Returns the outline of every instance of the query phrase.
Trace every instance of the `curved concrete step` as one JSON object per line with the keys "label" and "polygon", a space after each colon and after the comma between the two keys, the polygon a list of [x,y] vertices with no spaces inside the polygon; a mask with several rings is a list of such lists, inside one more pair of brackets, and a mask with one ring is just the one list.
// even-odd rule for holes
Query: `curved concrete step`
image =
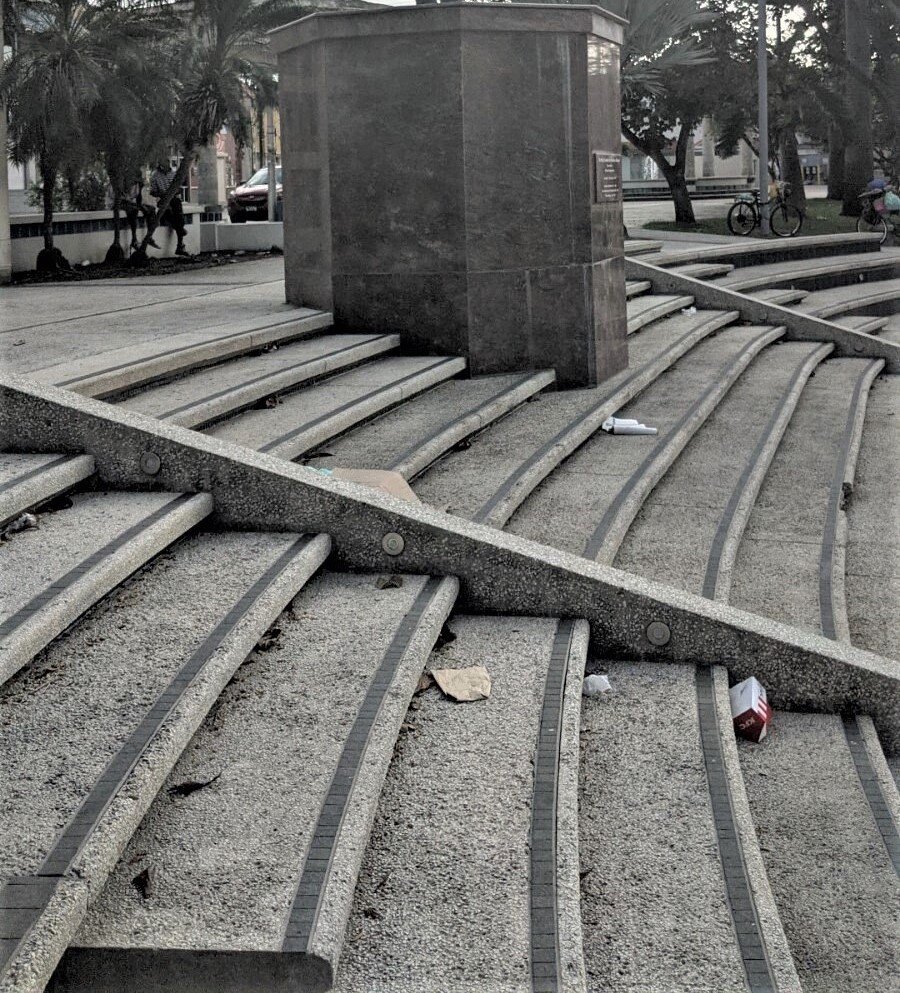
{"label": "curved concrete step", "polygon": [[0,817],[0,925],[1,941],[0,987],[42,991],[58,960],[180,754],[239,665],[328,554],[330,543],[325,537],[299,539],[294,535],[227,532],[190,536],[119,587],[41,655],[38,661],[0,689],[0,779],[10,785]]}
{"label": "curved concrete step", "polygon": [[624,254],[630,256],[635,256],[658,252],[663,246],[663,242],[644,239],[626,239],[624,245]]}
{"label": "curved concrete step", "polygon": [[627,280],[625,285],[626,293],[626,299],[630,299],[634,297],[639,296],[647,292],[651,287],[651,283],[646,280]]}
{"label": "curved concrete step", "polygon": [[[872,774],[858,770],[859,750],[850,741],[856,734],[854,718],[845,723],[838,716],[775,711],[772,730],[761,747],[740,741],[738,746],[744,778],[766,868],[805,993],[830,993],[837,990],[890,990],[900,972],[900,945],[897,922],[900,918],[900,886],[883,831],[891,826],[876,819],[865,790],[879,790]],[[900,859],[894,823],[894,851]]]}
{"label": "curved concrete step", "polygon": [[123,401],[123,405],[129,409],[187,427],[199,427],[241,411],[268,397],[294,390],[302,385],[399,349],[400,335],[332,334],[292,343],[253,357],[247,356],[142,392]]}
{"label": "curved concrete step", "polygon": [[881,361],[835,358],[823,363],[806,387],[785,432],[753,507],[735,558],[729,600],[733,605],[839,639],[846,639],[846,613],[843,576],[845,521],[841,506],[851,485],[868,390]]}
{"label": "curved concrete step", "polygon": [[880,251],[878,235],[847,233],[843,234],[807,236],[785,239],[743,239],[661,253],[643,260],[652,264],[666,267],[695,263],[719,262],[745,266],[808,259],[819,259],[851,253],[876,253]]}
{"label": "curved concrete step", "polygon": [[377,360],[357,369],[334,376],[288,396],[279,404],[269,409],[247,411],[206,430],[210,435],[288,459],[294,459],[332,438],[422,392],[463,372],[467,366],[463,358],[404,357]]}
{"label": "curved concrete step", "polygon": [[[812,316],[831,319],[837,318],[841,315],[866,314],[871,317],[900,312],[900,278],[867,283],[835,287],[808,294],[795,308]],[[837,322],[846,324],[845,319]]]}
{"label": "curved concrete step", "polygon": [[449,506],[452,512],[500,528],[531,491],[566,458],[598,430],[603,421],[630,401],[701,341],[737,320],[736,312],[704,311],[670,318],[641,331],[629,341],[630,367],[593,390],[568,391],[542,395],[486,432],[465,452],[454,452],[435,465],[414,486],[420,498],[438,506]]}
{"label": "curved concrete step", "polygon": [[[488,700],[462,704],[449,700],[434,686],[418,696],[408,714],[385,784],[362,867],[335,987],[341,993],[362,993],[375,989],[580,991],[585,989],[579,898],[578,817],[578,768],[581,685],[589,637],[585,621],[455,616],[450,624],[456,640],[431,656],[428,669],[486,667],[493,683]],[[448,936],[461,954],[449,954]]]}
{"label": "curved concrete step", "polygon": [[798,289],[762,289],[758,290],[750,290],[749,295],[772,303],[784,306],[789,306],[803,300],[809,295],[809,291]]}
{"label": "curved concrete step", "polygon": [[292,315],[249,320],[229,327],[226,333],[210,334],[209,330],[194,331],[128,346],[43,368],[28,375],[35,380],[69,389],[84,395],[102,398],[244,354],[275,344],[314,334],[333,323],[329,313],[300,308]]}
{"label": "curved concrete step", "polygon": [[73,507],[42,517],[39,528],[18,533],[0,548],[0,683],[8,679],[77,618],[134,571],[206,517],[213,508],[210,494],[132,493],[85,493],[73,497]]}
{"label": "curved concrete step", "polygon": [[400,473],[407,479],[413,478],[455,446],[464,442],[543,390],[555,384],[555,372],[549,370],[535,373],[489,376],[447,382],[329,443],[329,454],[313,457],[316,468],[335,468],[341,466],[389,469]]}
{"label": "curved concrete step", "polygon": [[734,270],[735,265],[726,263],[694,263],[692,264],[673,266],[671,270],[682,275],[700,279],[711,279],[719,276],[726,275]]}
{"label": "curved concrete step", "polygon": [[583,701],[580,806],[581,897],[585,955],[589,990],[690,990],[698,993],[801,992],[765,873],[742,785],[730,717],[725,674],[677,664],[604,663],[613,692]]}
{"label": "curved concrete step", "polygon": [[900,376],[882,375],[875,380],[869,393],[852,491],[845,500],[844,508],[847,522],[847,540],[845,560],[845,585],[850,639],[852,643],[890,658],[900,658],[900,611],[896,608],[900,600],[900,532],[890,523],[900,521],[900,488],[897,484],[897,467],[900,462]]}
{"label": "curved concrete step", "polygon": [[832,352],[832,345],[783,342],[761,354],[735,384],[645,500],[615,556],[614,566],[715,599],[727,599],[734,554],[761,484],[808,379],[818,364]]}
{"label": "curved concrete step", "polygon": [[[268,990],[328,989],[337,964],[358,872],[397,735],[425,662],[457,595],[456,580],[403,576],[401,588],[379,589],[373,576],[326,574],[309,582],[280,621],[274,643],[242,667],[191,741],[126,850],[60,967],[57,990],[164,990],[190,976],[192,990],[244,990],[263,982]],[[142,900],[131,881],[145,868],[154,870],[154,892]],[[214,779],[209,788],[180,797],[179,783]]]}
{"label": "curved concrete step", "polygon": [[740,267],[730,274],[714,280],[716,284],[737,291],[745,291],[756,288],[769,288],[785,284],[810,290],[817,290],[840,286],[856,286],[865,281],[895,280],[900,272],[900,259],[881,253],[863,253],[837,256],[825,259],[808,259]]}
{"label": "curved concrete step", "polygon": [[647,294],[628,301],[627,306],[627,333],[631,335],[647,325],[676,313],[685,308],[690,307],[693,303],[693,297],[687,296],[659,294]]}
{"label": "curved concrete step", "polygon": [[890,317],[885,317],[862,315],[850,315],[852,316],[841,317],[834,322],[854,330],[870,334],[876,334],[890,323]]}
{"label": "curved concrete step", "polygon": [[525,501],[506,526],[510,532],[606,563],[611,562],[628,527],[648,493],[754,358],[785,332],[780,328],[736,327],[702,344],[615,414],[624,418],[633,417],[659,430],[657,436],[624,436],[598,432],[566,461]]}
{"label": "curved concrete step", "polygon": [[91,476],[94,471],[94,460],[91,456],[40,455],[9,453],[0,453],[0,527],[26,511],[58,496]]}

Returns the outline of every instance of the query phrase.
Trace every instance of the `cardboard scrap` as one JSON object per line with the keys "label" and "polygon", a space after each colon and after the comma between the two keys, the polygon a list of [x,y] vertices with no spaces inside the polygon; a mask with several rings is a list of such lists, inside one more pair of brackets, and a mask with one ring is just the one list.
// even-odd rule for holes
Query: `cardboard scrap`
{"label": "cardboard scrap", "polygon": [[419,503],[420,501],[405,479],[400,473],[386,470],[368,469],[335,468],[329,473],[333,478],[340,479],[379,489],[390,495],[411,503]]}
{"label": "cardboard scrap", "polygon": [[754,677],[750,677],[730,688],[729,694],[734,727],[737,734],[753,742],[761,742],[765,736],[772,718],[772,710],[767,701],[766,689]]}
{"label": "cardboard scrap", "polygon": [[461,669],[443,669],[431,670],[431,674],[440,689],[447,697],[460,702],[469,702],[489,698],[491,691],[491,679],[486,669],[482,666],[472,666]]}

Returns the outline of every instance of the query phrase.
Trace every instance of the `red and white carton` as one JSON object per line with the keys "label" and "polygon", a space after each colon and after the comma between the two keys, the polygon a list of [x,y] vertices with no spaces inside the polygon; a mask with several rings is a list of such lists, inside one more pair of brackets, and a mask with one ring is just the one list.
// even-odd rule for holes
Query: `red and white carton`
{"label": "red and white carton", "polygon": [[729,694],[733,721],[736,734],[758,743],[764,738],[772,718],[772,711],[767,701],[766,690],[755,677],[750,677],[730,688]]}

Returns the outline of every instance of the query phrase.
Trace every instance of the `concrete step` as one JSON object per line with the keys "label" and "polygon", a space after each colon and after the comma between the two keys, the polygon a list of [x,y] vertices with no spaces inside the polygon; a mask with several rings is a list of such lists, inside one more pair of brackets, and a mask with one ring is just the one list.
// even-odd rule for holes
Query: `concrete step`
{"label": "concrete step", "polygon": [[893,987],[900,972],[898,861],[900,857],[894,822],[894,865],[882,830],[890,830],[882,808],[877,820],[866,794],[882,792],[872,772],[858,768],[848,738],[858,737],[855,718],[844,722],[839,716],[776,711],[772,730],[761,747],[740,741],[739,750],[744,778],[766,868],[805,993],[829,993],[840,990],[887,990]]}
{"label": "concrete step", "polygon": [[615,416],[632,417],[659,429],[657,436],[630,436],[596,433],[532,493],[506,525],[509,531],[607,564],[611,563],[627,530],[650,491],[740,376],[763,350],[783,335],[783,329],[766,327],[734,327],[699,346],[618,411]]}
{"label": "concrete step", "polygon": [[84,395],[102,398],[270,346],[313,334],[331,325],[332,317],[328,313],[301,308],[286,316],[257,318],[230,325],[224,333],[209,328],[134,344],[46,367],[28,374],[35,380],[69,389]]}
{"label": "concrete step", "polygon": [[329,452],[308,460],[318,468],[354,467],[390,469],[412,479],[457,445],[470,443],[473,436],[556,382],[555,372],[548,370],[537,373],[498,375],[465,380],[451,380],[329,443]]}
{"label": "concrete step", "polygon": [[[310,581],[280,620],[273,642],[238,671],[183,753],[127,848],[61,965],[57,990],[123,991],[177,989],[189,974],[192,991],[255,989],[262,980],[269,991],[327,990],[337,965],[356,882],[382,786],[404,717],[421,673],[457,594],[457,581],[403,575],[401,588],[379,589],[374,576],[327,573]],[[145,868],[153,871],[153,893],[143,900],[132,882]],[[208,788],[180,797],[179,784],[216,778]]]}
{"label": "concrete step", "polygon": [[783,285],[811,290],[818,290],[840,286],[857,286],[861,283],[885,280],[895,280],[900,274],[900,259],[881,253],[862,253],[836,256],[823,259],[806,259],[740,267],[730,274],[715,280],[718,285],[739,291]]}
{"label": "concrete step", "polygon": [[890,658],[900,659],[900,560],[900,533],[895,525],[900,519],[900,489],[897,485],[897,467],[900,463],[900,433],[897,422],[900,409],[900,376],[883,374],[875,380],[869,393],[852,490],[845,498],[847,537],[844,576],[850,639],[853,644]]}
{"label": "concrete step", "polygon": [[745,239],[712,245],[698,246],[649,255],[644,261],[665,267],[685,264],[718,262],[744,266],[809,259],[819,259],[851,253],[876,253],[881,249],[877,236],[848,233],[833,235],[803,236],[789,239]]}
{"label": "concrete step", "polygon": [[676,295],[660,294],[649,294],[627,301],[627,333],[631,335],[647,325],[676,313],[685,308],[690,307],[693,303],[693,297]]}
{"label": "concrete step", "polygon": [[646,280],[628,280],[626,283],[626,299],[630,299],[647,292],[651,287],[651,283]]}
{"label": "concrete step", "polygon": [[816,317],[836,320],[842,324],[841,315],[858,314],[872,316],[892,315],[900,312],[900,278],[879,280],[875,282],[835,287],[808,294],[797,309]]}
{"label": "concrete step", "polygon": [[249,356],[188,375],[172,382],[143,391],[124,400],[122,404],[132,410],[188,427],[200,427],[248,408],[266,398],[294,390],[303,385],[398,349],[400,345],[400,335],[325,334],[272,349],[255,356]]}
{"label": "concrete step", "polygon": [[696,993],[747,993],[748,989],[799,993],[799,986],[762,864],[741,781],[730,717],[725,674],[683,665],[603,662],[600,671],[608,672],[613,692],[583,701],[580,800],[581,901],[588,990],[675,990]]}
{"label": "concrete step", "polygon": [[210,435],[289,459],[296,458],[340,434],[408,399],[463,372],[467,366],[463,358],[423,357],[402,356],[378,360],[351,371],[337,375],[285,397],[283,401],[271,408],[247,411],[206,430]]}
{"label": "concrete step", "polygon": [[735,384],[645,500],[621,544],[614,561],[614,566],[705,596],[722,599],[727,595],[735,551],[764,477],[809,376],[833,348],[828,344],[781,342],[762,353]]}
{"label": "concrete step", "polygon": [[841,506],[846,490],[851,487],[868,390],[882,363],[878,360],[836,358],[825,361],[807,385],[789,423],[760,490],[735,557],[729,598],[732,605],[846,641],[847,629],[843,574],[846,522]]}
{"label": "concrete step", "polygon": [[673,266],[672,270],[683,275],[699,279],[711,279],[719,276],[726,275],[734,270],[735,266],[727,263],[694,263],[692,264]]}
{"label": "concrete step", "polygon": [[226,684],[285,607],[329,553],[328,538],[299,538],[293,534],[199,533],[180,542],[122,584],[0,690],[0,776],[6,785],[0,832],[0,971],[29,977],[30,989],[42,990],[63,951],[175,763]]}
{"label": "concrete step", "polygon": [[850,316],[842,316],[835,319],[835,323],[863,333],[876,334],[889,324],[890,318],[885,317],[862,315],[852,315]]}
{"label": "concrete step", "polygon": [[749,291],[749,295],[776,304],[784,306],[789,306],[797,303],[805,298],[809,295],[809,291],[797,289],[760,289]]}
{"label": "concrete step", "polygon": [[132,493],[94,492],[76,495],[70,508],[41,516],[38,528],[17,533],[0,547],[3,565],[0,571],[0,683],[6,681],[67,627],[130,574],[206,517],[213,510],[210,494]]}
{"label": "concrete step", "polygon": [[0,453],[0,528],[24,512],[58,496],[91,476],[94,471],[94,460],[89,456],[43,455]]}
{"label": "concrete step", "polygon": [[626,239],[624,246],[624,253],[628,256],[636,256],[659,252],[663,246],[663,242],[644,239]]}
{"label": "concrete step", "polygon": [[[457,639],[429,659],[429,669],[486,667],[493,683],[489,700],[460,704],[446,699],[435,686],[416,697],[409,711],[387,777],[360,874],[335,989],[341,993],[365,993],[374,989],[574,991],[585,988],[579,899],[578,818],[578,750],[582,677],[588,645],[587,623],[533,618],[456,616],[449,624]],[[448,954],[448,935],[460,953]]]}
{"label": "concrete step", "polygon": [[630,401],[697,344],[737,320],[737,312],[707,311],[693,314],[680,314],[642,330],[629,340],[630,366],[595,389],[542,394],[488,430],[468,450],[453,452],[430,468],[416,483],[415,490],[423,500],[479,522],[501,527],[528,494],[580,445],[598,430],[604,420]]}

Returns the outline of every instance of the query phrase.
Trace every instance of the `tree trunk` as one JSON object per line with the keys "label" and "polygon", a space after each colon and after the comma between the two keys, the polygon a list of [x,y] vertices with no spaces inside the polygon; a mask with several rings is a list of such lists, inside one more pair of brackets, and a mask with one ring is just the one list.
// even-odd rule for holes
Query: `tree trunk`
{"label": "tree trunk", "polygon": [[805,208],[806,200],[802,167],[799,154],[796,132],[793,126],[789,124],[783,128],[781,138],[782,166],[782,179],[790,184],[790,193],[787,198],[788,202],[801,209]]}
{"label": "tree trunk", "polygon": [[846,89],[852,132],[846,135],[845,165],[842,214],[846,216],[860,216],[861,204],[858,198],[872,178],[873,159],[872,108],[871,90],[864,77],[871,75],[871,41],[868,14],[865,3],[860,0],[845,0],[846,58],[860,73],[847,71],[846,76]]}
{"label": "tree trunk", "polygon": [[845,141],[842,127],[836,122],[832,122],[829,128],[829,160],[827,190],[827,199],[836,200],[842,201],[844,197],[844,173]]}
{"label": "tree trunk", "polygon": [[51,252],[54,248],[53,233],[53,217],[54,211],[53,198],[56,177],[55,170],[43,162],[40,167],[42,186],[43,220],[42,220],[44,247],[47,252]]}
{"label": "tree trunk", "polygon": [[686,155],[692,131],[691,125],[682,124],[676,145],[675,164],[670,163],[659,147],[654,144],[641,141],[637,134],[624,125],[622,129],[627,139],[640,151],[654,161],[659,168],[667,182],[675,208],[675,222],[693,226],[696,222],[685,176]]}

